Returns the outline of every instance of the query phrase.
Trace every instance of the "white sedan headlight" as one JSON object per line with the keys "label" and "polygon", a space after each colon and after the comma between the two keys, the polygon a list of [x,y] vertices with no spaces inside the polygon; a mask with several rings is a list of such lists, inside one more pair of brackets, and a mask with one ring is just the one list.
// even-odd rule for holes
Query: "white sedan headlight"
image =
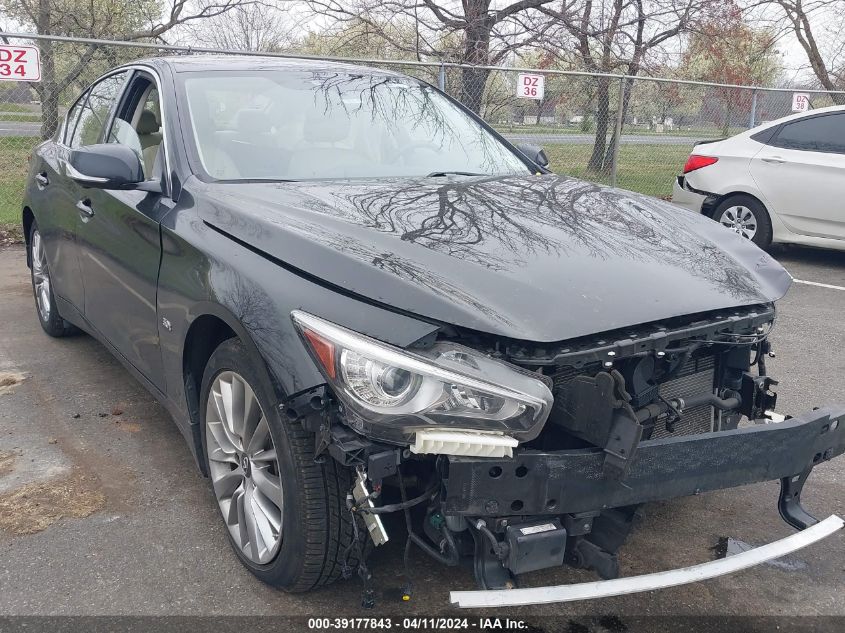
{"label": "white sedan headlight", "polygon": [[347,422],[360,432],[375,438],[398,443],[407,443],[418,429],[446,428],[505,433],[521,441],[531,440],[538,435],[551,410],[553,397],[546,382],[538,375],[486,356],[474,350],[450,343],[438,343],[428,350],[411,352],[381,342],[301,311],[293,311],[292,318],[318,365],[344,407]]}

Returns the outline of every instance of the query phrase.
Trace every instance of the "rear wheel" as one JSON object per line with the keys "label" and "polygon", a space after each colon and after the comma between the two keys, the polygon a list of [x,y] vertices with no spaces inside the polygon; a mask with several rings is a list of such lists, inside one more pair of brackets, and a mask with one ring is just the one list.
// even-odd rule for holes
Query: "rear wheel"
{"label": "rear wheel", "polygon": [[30,230],[29,241],[29,257],[31,273],[31,278],[37,313],[41,326],[46,333],[53,337],[62,337],[76,332],[76,328],[62,318],[56,304],[42,236],[35,222],[33,222]]}
{"label": "rear wheel", "polygon": [[765,249],[770,246],[772,239],[772,226],[768,212],[760,202],[751,196],[739,194],[730,196],[721,202],[714,210],[711,217],[724,226],[752,241],[760,247]]}
{"label": "rear wheel", "polygon": [[[344,556],[352,541],[353,531],[344,496],[350,487],[349,472],[328,457],[321,465],[314,461],[313,436],[304,430],[298,421],[282,420],[274,396],[262,386],[269,383],[260,373],[261,363],[252,358],[237,338],[222,343],[211,356],[203,376],[202,399],[203,442],[214,493],[229,536],[230,543],[241,562],[262,581],[292,592],[305,591],[335,580],[340,574]],[[358,564],[352,547],[349,565]]]}

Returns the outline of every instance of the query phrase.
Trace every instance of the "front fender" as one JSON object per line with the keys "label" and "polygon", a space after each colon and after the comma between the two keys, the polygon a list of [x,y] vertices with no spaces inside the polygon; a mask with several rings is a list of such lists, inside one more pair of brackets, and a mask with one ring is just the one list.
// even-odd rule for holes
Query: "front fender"
{"label": "front fender", "polygon": [[183,373],[184,344],[191,325],[200,316],[213,315],[225,322],[266,365],[269,377],[280,400],[323,383],[323,379],[296,331],[290,317],[291,310],[301,309],[386,342],[404,347],[436,330],[436,325],[378,307],[341,294],[286,269],[283,264],[250,249],[205,224],[190,207],[191,195],[185,191],[178,207],[164,218],[162,225],[162,257],[158,295],[159,323],[169,323],[169,329],[161,327],[161,346],[168,396],[188,412]]}

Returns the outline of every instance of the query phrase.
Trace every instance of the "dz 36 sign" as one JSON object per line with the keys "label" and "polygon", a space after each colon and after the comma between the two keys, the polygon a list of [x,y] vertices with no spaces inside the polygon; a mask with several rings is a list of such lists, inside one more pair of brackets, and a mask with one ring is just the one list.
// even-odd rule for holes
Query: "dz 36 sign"
{"label": "dz 36 sign", "polygon": [[542,100],[544,97],[544,76],[537,74],[518,74],[517,97],[524,98]]}
{"label": "dz 36 sign", "polygon": [[36,47],[28,46],[18,46],[2,45],[0,49],[0,81],[23,81],[36,82],[40,81],[41,75],[39,52]]}

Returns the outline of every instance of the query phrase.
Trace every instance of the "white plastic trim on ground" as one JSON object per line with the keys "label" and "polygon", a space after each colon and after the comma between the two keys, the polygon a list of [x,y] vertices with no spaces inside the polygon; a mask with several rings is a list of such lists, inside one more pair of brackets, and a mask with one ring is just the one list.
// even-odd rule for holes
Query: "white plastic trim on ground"
{"label": "white plastic trim on ground", "polygon": [[462,608],[499,607],[566,602],[614,596],[648,591],[697,582],[739,571],[781,557],[826,538],[845,526],[845,520],[833,514],[826,519],[804,530],[780,540],[722,559],[684,568],[625,578],[576,584],[506,590],[455,591],[450,593],[450,602]]}

